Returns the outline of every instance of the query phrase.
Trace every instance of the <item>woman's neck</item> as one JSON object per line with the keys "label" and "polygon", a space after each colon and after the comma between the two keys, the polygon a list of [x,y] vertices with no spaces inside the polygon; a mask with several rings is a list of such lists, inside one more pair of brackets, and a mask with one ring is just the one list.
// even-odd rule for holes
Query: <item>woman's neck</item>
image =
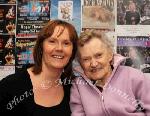
{"label": "woman's neck", "polygon": [[102,87],[106,84],[112,73],[113,69],[110,64],[109,70],[107,74],[107,76],[106,74],[103,78],[96,81],[96,86],[98,86]]}
{"label": "woman's neck", "polygon": [[60,77],[62,73],[63,69],[59,69],[48,67],[43,65],[42,68],[42,72],[40,74],[40,78],[41,76],[42,80],[48,80],[53,82],[59,79],[60,79]]}

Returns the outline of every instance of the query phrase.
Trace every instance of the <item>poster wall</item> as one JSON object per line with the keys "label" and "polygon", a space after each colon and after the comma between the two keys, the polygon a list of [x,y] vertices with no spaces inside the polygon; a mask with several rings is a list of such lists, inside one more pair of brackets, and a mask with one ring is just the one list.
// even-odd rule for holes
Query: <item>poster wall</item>
{"label": "poster wall", "polygon": [[67,21],[73,25],[74,25],[79,35],[81,31],[81,24],[82,26],[81,22],[82,18],[81,19],[82,10],[81,8],[82,0],[51,0],[51,19],[59,19]]}
{"label": "poster wall", "polygon": [[[103,32],[107,33],[107,35],[111,40],[114,45],[114,51],[124,56],[128,57],[127,64],[125,65],[131,66],[140,70],[150,77],[150,22],[150,0],[1,0],[0,3],[0,75],[0,79],[10,74],[14,73],[24,65],[34,63],[32,54],[32,50],[36,40],[37,35],[40,30],[49,20],[54,19],[60,19],[68,22],[74,25],[79,35],[81,31],[93,29]],[[135,56],[138,59],[133,60]]]}
{"label": "poster wall", "polygon": [[32,55],[32,49],[35,43],[36,38],[37,34],[40,30],[50,19],[50,3],[52,3],[48,0],[8,0],[3,1],[1,0],[0,3],[0,59],[0,70],[1,76],[0,74],[0,79],[19,70],[23,65],[28,64],[32,64],[34,63]]}
{"label": "poster wall", "polygon": [[145,73],[150,73],[150,38],[147,36],[118,36],[117,41],[117,52],[122,55],[126,57],[128,57],[128,58],[125,63],[126,66],[130,66],[134,68],[136,68],[140,70]]}
{"label": "poster wall", "polygon": [[50,18],[50,4],[49,0],[35,0],[37,1],[32,0],[27,2],[24,0],[20,0],[19,2],[18,0],[17,9],[17,28],[16,37],[36,37],[36,35],[44,25]]}

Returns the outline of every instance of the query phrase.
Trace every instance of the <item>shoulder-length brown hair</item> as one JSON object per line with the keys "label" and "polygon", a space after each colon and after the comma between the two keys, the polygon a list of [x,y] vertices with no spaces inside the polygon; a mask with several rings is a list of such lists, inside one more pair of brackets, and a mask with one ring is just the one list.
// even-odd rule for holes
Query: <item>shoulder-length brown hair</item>
{"label": "shoulder-length brown hair", "polygon": [[74,26],[71,24],[67,22],[60,20],[52,20],[48,22],[39,33],[37,39],[36,43],[33,50],[33,55],[34,61],[33,72],[34,74],[38,74],[41,73],[42,69],[42,63],[43,47],[43,41],[49,37],[52,36],[53,33],[56,26],[63,26],[63,27],[68,29],[69,33],[69,36],[71,41],[73,45],[73,48],[72,55],[68,63],[65,67],[64,69],[64,73],[70,73],[70,70],[72,70],[72,60],[74,59],[77,49],[77,42],[78,36]]}

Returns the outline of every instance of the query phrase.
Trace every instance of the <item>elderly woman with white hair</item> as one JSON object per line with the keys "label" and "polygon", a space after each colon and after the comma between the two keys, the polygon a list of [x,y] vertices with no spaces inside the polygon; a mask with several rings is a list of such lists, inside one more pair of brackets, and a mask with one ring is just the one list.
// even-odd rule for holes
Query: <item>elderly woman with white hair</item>
{"label": "elderly woman with white hair", "polygon": [[104,33],[97,32],[94,30],[90,31],[86,31],[82,33],[78,41],[78,48],[77,61],[78,59],[80,65],[74,65],[74,72],[76,76],[73,82],[73,85],[71,89],[70,106],[71,106],[72,116],[150,116],[150,79],[146,78],[143,73],[138,70],[131,67],[126,66],[122,65],[126,58],[120,55],[113,52],[113,46]]}

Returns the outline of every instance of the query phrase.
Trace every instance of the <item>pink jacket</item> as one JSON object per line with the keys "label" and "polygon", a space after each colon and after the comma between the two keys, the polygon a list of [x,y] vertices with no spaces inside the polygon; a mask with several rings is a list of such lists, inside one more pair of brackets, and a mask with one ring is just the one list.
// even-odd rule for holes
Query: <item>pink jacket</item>
{"label": "pink jacket", "polygon": [[104,87],[103,92],[100,92],[96,86],[88,79],[79,65],[80,64],[75,64],[74,69],[74,74],[78,76],[74,81],[71,90],[70,105],[72,113],[72,116],[150,116],[150,79],[146,78],[143,74],[143,73],[136,69],[129,67],[125,66],[121,66],[120,64],[124,59],[125,58],[119,55],[115,55],[114,58],[114,68],[111,76],[107,82]]}

